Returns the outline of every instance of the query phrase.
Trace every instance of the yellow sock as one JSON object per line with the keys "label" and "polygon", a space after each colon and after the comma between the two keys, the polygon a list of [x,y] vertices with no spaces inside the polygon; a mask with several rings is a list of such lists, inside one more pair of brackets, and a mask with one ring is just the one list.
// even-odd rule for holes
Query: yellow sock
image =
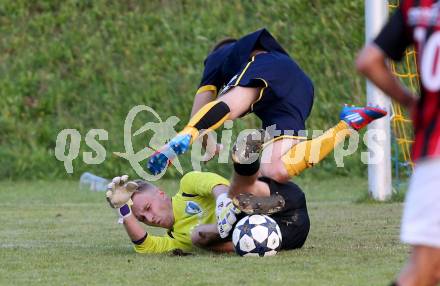
{"label": "yellow sock", "polygon": [[344,141],[346,137],[350,135],[353,129],[344,121],[340,121],[337,125],[327,131],[323,134],[311,140],[301,142],[292,147],[287,153],[283,155],[282,160],[287,171],[290,176],[295,176],[299,174],[304,170],[311,167],[319,162],[324,158],[340,143]]}

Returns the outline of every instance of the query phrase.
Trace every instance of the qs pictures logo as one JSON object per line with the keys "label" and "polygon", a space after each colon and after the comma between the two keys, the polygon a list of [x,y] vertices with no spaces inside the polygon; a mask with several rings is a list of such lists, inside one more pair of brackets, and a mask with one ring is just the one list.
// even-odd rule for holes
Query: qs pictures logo
{"label": "qs pictures logo", "polygon": [[[124,124],[124,152],[112,152],[116,155],[129,161],[131,166],[139,176],[146,180],[154,181],[160,178],[166,170],[159,174],[154,176],[146,172],[141,165],[140,162],[148,157],[177,134],[174,127],[180,120],[175,116],[170,116],[167,120],[163,121],[159,115],[153,108],[143,105],[137,105],[132,108],[127,115]],[[82,138],[80,132],[75,129],[64,129],[58,133],[56,141],[55,156],[58,160],[63,162],[67,173],[73,173],[73,166],[72,162],[78,157]],[[103,129],[92,129],[87,132],[84,143],[96,153],[94,157],[92,152],[83,152],[83,162],[87,164],[100,164],[104,162],[106,157],[106,149],[98,142],[108,140],[108,132]],[[153,131],[153,135],[150,139],[148,146],[136,152],[133,147],[133,143],[132,138],[144,133],[149,130]],[[137,116],[140,112],[146,112],[153,115],[157,121],[144,124],[141,128],[132,133],[133,123]],[[182,175],[183,170],[177,157],[172,163]]]}

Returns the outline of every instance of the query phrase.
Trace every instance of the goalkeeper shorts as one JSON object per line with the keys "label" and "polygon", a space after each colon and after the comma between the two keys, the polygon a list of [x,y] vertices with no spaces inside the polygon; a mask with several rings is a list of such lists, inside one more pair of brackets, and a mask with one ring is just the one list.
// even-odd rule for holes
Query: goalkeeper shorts
{"label": "goalkeeper shorts", "polygon": [[[305,196],[301,189],[295,184],[293,182],[281,183],[267,177],[261,177],[257,179],[264,182],[269,186],[271,195],[279,194],[285,199],[285,204],[282,210],[269,216],[275,220],[280,228],[282,235],[282,240],[281,249],[287,250],[292,249],[301,248],[305,242],[309,233],[310,225]],[[237,216],[237,222],[247,215],[242,213]],[[232,230],[229,235],[225,240],[232,240]]]}
{"label": "goalkeeper shorts", "polygon": [[413,245],[420,245],[440,248],[440,178],[439,174],[440,166],[440,158],[429,158],[417,163],[410,181],[409,190],[406,196],[402,220],[401,233],[401,240],[406,243]]}
{"label": "goalkeeper shorts", "polygon": [[277,222],[282,234],[282,240],[281,249],[287,250],[292,249],[301,248],[307,239],[310,227],[310,222],[308,214],[305,195],[299,187],[294,182],[280,183],[267,177],[262,177],[258,180],[268,183],[270,190],[272,196],[277,193],[285,198],[285,207],[280,211],[269,216]]}

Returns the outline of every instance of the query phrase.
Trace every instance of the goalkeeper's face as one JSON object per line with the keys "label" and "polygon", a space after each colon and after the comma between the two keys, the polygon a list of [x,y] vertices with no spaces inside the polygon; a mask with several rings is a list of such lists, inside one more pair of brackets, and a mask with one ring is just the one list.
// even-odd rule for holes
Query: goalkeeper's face
{"label": "goalkeeper's face", "polygon": [[140,221],[148,225],[161,227],[170,229],[174,223],[174,217],[173,213],[171,200],[169,196],[159,189],[155,188],[139,192],[134,194],[132,198],[133,203],[132,207],[132,211],[135,217]]}

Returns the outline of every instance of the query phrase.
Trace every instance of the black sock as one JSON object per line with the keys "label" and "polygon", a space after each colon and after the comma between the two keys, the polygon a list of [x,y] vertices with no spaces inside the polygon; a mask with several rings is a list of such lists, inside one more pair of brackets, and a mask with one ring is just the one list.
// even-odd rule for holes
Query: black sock
{"label": "black sock", "polygon": [[234,161],[234,169],[237,174],[243,176],[252,176],[256,174],[259,170],[260,166],[260,160],[258,159],[253,162],[248,164],[244,164],[236,163]]}

